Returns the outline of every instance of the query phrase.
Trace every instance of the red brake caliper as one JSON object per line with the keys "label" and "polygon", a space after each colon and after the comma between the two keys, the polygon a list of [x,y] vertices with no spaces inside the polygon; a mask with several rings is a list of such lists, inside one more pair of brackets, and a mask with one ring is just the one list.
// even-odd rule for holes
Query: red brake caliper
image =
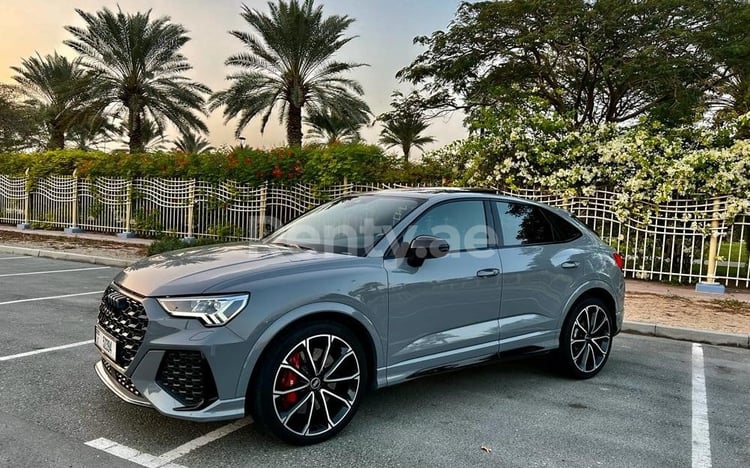
{"label": "red brake caliper", "polygon": [[[290,370],[285,370],[281,377],[280,382],[281,386],[286,389],[293,388],[297,383],[299,376]],[[298,396],[297,392],[292,392],[283,396],[282,399],[285,404],[285,406],[290,407],[298,401]],[[300,361],[299,352],[289,358],[289,364],[293,367],[298,370],[300,369]]]}

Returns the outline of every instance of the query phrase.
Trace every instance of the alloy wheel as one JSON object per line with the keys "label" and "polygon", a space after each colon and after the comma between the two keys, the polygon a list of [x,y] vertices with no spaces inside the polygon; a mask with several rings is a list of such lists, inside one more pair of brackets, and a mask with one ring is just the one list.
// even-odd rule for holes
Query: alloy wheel
{"label": "alloy wheel", "polygon": [[323,435],[337,427],[351,411],[360,392],[361,372],[360,364],[357,354],[349,343],[342,338],[333,334],[320,334],[302,339],[286,355],[276,371],[273,386],[273,406],[279,422],[289,431],[302,437],[310,437]]}
{"label": "alloy wheel", "polygon": [[580,372],[587,374],[597,371],[605,362],[610,349],[611,339],[611,330],[609,316],[603,308],[595,304],[591,304],[580,310],[573,323],[570,336],[570,353],[573,363]]}

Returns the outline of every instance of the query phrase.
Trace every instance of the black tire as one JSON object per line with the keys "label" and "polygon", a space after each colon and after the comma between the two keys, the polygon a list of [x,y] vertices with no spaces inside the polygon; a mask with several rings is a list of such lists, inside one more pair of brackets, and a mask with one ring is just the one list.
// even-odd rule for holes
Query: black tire
{"label": "black tire", "polygon": [[611,353],[614,324],[612,320],[612,314],[601,300],[594,298],[585,298],[574,305],[568,314],[563,325],[561,332],[559,355],[568,374],[577,379],[588,379],[599,373],[606,363]]}
{"label": "black tire", "polygon": [[366,388],[368,376],[364,349],[354,333],[344,326],[335,322],[323,321],[304,325],[290,331],[272,344],[270,350],[262,359],[253,387],[248,390],[253,417],[260,424],[282,440],[295,445],[307,445],[322,442],[334,436],[348,424],[356,412]]}

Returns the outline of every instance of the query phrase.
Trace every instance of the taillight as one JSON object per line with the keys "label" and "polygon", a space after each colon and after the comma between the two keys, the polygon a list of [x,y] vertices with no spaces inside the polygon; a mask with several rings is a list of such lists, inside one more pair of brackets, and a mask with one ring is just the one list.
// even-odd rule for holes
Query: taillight
{"label": "taillight", "polygon": [[614,254],[613,252],[613,257],[617,265],[620,270],[624,270],[624,260],[621,254],[620,254],[616,252]]}

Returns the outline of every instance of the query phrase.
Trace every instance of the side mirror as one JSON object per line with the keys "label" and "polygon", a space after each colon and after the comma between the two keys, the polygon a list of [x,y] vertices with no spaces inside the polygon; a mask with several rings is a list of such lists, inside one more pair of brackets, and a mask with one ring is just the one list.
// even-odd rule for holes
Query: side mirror
{"label": "side mirror", "polygon": [[432,259],[444,257],[448,254],[450,247],[446,240],[432,236],[424,235],[414,238],[410,243],[405,256],[409,265],[413,267],[418,267],[422,265],[426,259]]}

